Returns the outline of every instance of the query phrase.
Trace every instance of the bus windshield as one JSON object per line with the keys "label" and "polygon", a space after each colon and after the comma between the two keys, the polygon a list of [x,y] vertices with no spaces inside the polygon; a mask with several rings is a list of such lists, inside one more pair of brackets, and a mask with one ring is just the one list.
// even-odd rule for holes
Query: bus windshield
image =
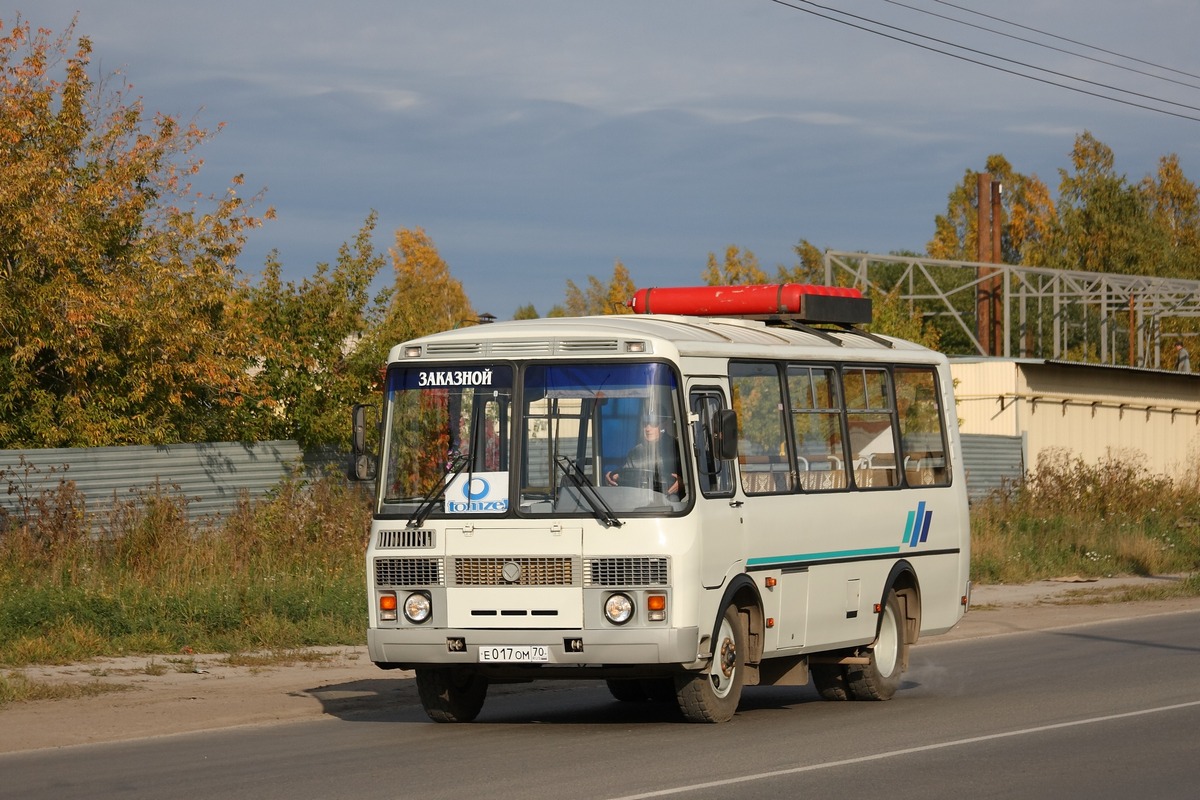
{"label": "bus windshield", "polygon": [[679,511],[686,505],[688,478],[681,440],[679,388],[674,372],[662,363],[531,364],[522,373],[518,394],[513,368],[505,364],[428,366],[395,368],[388,373],[381,511],[409,517],[410,524],[419,525],[427,516],[504,515],[512,511],[525,515],[615,515]]}
{"label": "bus windshield", "polygon": [[511,368],[505,365],[482,366],[422,367],[394,369],[388,372],[385,419],[385,473],[382,479],[382,508],[397,514],[423,507],[423,513],[485,509],[492,514],[507,512],[507,490],[502,477],[509,468],[509,436],[513,380]]}
{"label": "bus windshield", "polygon": [[520,510],[533,515],[599,512],[598,504],[619,513],[681,510],[687,495],[686,459],[681,458],[678,385],[673,371],[661,363],[608,363],[532,365],[525,370],[522,385],[522,460],[519,486]]}

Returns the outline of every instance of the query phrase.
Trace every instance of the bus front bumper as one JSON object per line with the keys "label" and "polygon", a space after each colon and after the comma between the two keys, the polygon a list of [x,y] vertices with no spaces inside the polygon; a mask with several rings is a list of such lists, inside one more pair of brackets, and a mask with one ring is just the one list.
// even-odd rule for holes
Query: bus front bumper
{"label": "bus front bumper", "polygon": [[414,668],[420,666],[446,666],[487,665],[481,661],[480,649],[541,647],[545,650],[549,660],[523,665],[540,667],[675,666],[693,665],[698,660],[699,628],[572,630],[519,630],[429,629],[407,627],[391,629],[368,629],[368,650],[372,662],[388,668]]}

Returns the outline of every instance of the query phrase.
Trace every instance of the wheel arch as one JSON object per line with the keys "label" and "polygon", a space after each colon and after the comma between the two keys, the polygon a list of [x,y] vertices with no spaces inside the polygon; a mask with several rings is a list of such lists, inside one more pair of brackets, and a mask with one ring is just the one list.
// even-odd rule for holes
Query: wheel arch
{"label": "wheel arch", "polygon": [[747,574],[742,573],[733,577],[723,593],[715,613],[709,638],[709,643],[715,640],[725,609],[732,605],[738,608],[746,622],[748,651],[746,661],[749,678],[757,678],[757,664],[761,661],[764,644],[764,619],[761,596],[757,585]]}
{"label": "wheel arch", "polygon": [[[916,642],[919,636],[921,625],[921,592],[919,580],[915,569],[909,561],[902,559],[894,564],[883,586],[879,602],[881,606],[886,602],[888,591],[895,591],[899,600],[905,623],[906,651],[908,645]],[[877,621],[876,635],[882,622],[882,614]]]}

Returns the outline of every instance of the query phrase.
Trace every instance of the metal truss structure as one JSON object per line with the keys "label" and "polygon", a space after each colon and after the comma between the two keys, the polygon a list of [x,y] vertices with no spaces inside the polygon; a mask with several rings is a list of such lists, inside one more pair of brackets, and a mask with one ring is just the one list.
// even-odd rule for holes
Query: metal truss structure
{"label": "metal truss structure", "polygon": [[1163,341],[1199,335],[1199,324],[1186,322],[1186,318],[1200,319],[1200,281],[1086,272],[1002,264],[940,260],[914,256],[890,256],[827,250],[823,256],[826,285],[855,286],[873,295],[894,293],[942,329],[944,343],[960,356],[973,352],[982,356],[1023,357],[1154,368],[1162,368]]}

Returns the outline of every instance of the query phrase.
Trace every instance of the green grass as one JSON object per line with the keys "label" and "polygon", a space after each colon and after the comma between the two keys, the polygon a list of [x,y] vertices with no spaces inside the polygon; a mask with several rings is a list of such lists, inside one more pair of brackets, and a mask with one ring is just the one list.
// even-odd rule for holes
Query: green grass
{"label": "green grass", "polygon": [[70,484],[59,485],[59,497],[39,497],[36,505],[48,510],[0,533],[0,665],[19,666],[34,663],[70,663],[94,657],[191,652],[234,653],[362,643],[366,613],[364,554],[370,519],[368,500],[336,478],[287,482],[265,501],[244,504],[221,525],[205,527],[187,521],[185,500],[161,489],[131,500],[111,515],[101,536],[81,524],[81,515],[52,512],[72,502]]}

